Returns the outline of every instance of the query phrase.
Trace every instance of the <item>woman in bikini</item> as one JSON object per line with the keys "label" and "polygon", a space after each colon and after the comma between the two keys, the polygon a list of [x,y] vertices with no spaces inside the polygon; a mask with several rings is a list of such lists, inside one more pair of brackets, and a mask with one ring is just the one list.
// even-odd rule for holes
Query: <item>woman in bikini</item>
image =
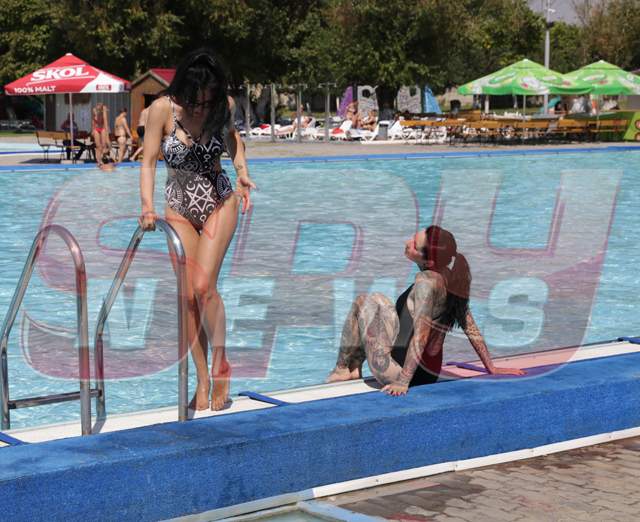
{"label": "woman in bikini", "polygon": [[145,127],[147,122],[149,107],[146,107],[141,111],[136,129],[138,137],[138,148],[132,155],[130,160],[135,161],[139,155],[143,153],[144,145],[143,146],[144,139]]}
{"label": "woman in bikini", "polygon": [[127,146],[127,140],[132,138],[131,132],[127,120],[127,109],[123,107],[115,120],[114,127],[114,132],[118,145],[117,163],[121,163],[124,159]]}
{"label": "woman in bikini", "polygon": [[94,141],[95,147],[96,160],[99,168],[103,168],[105,164],[104,160],[104,156],[109,154],[110,150],[110,132],[107,106],[102,103],[98,103],[92,110],[92,136]]}
{"label": "woman in bikini", "polygon": [[[361,378],[363,362],[367,360],[371,373],[383,387],[382,391],[392,395],[405,395],[410,386],[432,383],[437,381],[442,364],[443,343],[447,333],[455,324],[461,327],[489,373],[523,375],[523,370],[497,367],[493,364],[482,336],[468,307],[471,276],[466,259],[457,249],[455,239],[450,232],[437,226],[431,226],[418,232],[405,243],[405,256],[420,268],[414,282],[398,299],[395,305],[384,295],[377,293],[356,298],[344,324],[337,364],[326,381],[331,382]],[[453,266],[448,268],[453,259]]]}
{"label": "woman in bikini", "polygon": [[[225,351],[226,324],[224,305],[217,288],[220,269],[237,224],[239,201],[242,201],[243,214],[250,206],[250,190],[255,187],[248,173],[243,143],[233,124],[232,115],[235,110],[233,99],[227,96],[227,79],[219,62],[209,50],[201,49],[188,54],[177,68],[175,76],[164,96],[155,100],[150,107],[145,134],[145,149],[140,178],[142,211],[140,221],[144,230],[154,229],[156,218],[153,199],[156,165],[161,149],[168,171],[165,193],[165,217],[180,237],[187,259],[188,332],[191,351],[197,369],[197,390],[190,406],[198,410],[207,408],[211,389],[211,410],[223,409],[228,400],[230,370]],[[237,176],[235,192],[225,171],[221,169],[220,156],[226,148],[232,160]],[[208,365],[208,342],[212,347],[211,375],[214,383],[211,387]]]}

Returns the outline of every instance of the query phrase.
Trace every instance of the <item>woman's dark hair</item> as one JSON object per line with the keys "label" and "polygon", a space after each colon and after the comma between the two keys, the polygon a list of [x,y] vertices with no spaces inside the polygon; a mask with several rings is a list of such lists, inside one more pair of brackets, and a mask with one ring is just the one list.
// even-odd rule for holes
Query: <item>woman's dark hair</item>
{"label": "woman's dark hair", "polygon": [[183,106],[192,106],[198,103],[198,96],[199,92],[205,93],[205,99],[212,99],[213,103],[203,127],[203,133],[212,134],[219,134],[230,118],[229,105],[227,99],[227,76],[222,66],[211,50],[203,47],[187,54],[178,66],[174,78],[165,92]]}
{"label": "woman's dark hair", "polygon": [[[447,284],[447,298],[445,311],[438,322],[450,330],[456,324],[462,328],[466,328],[466,316],[468,309],[471,280],[470,269],[465,257],[457,251],[457,246],[454,236],[448,231],[436,225],[432,225],[426,229],[426,244],[424,253],[427,259],[433,261],[435,270],[441,270]],[[443,270],[455,258],[451,271]]]}

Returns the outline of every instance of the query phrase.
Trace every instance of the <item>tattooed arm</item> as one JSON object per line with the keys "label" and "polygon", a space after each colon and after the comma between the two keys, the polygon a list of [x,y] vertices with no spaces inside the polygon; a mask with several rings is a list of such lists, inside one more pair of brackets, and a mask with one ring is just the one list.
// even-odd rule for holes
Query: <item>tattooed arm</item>
{"label": "tattooed arm", "polygon": [[442,277],[438,274],[427,272],[421,272],[417,274],[414,289],[414,331],[400,376],[397,381],[384,387],[383,391],[391,395],[403,395],[407,393],[409,384],[415,373],[423,352],[427,345],[436,308],[446,296],[446,289]]}
{"label": "tattooed arm", "polygon": [[235,103],[232,97],[228,97],[230,117],[226,139],[227,147],[237,175],[236,192],[242,197],[243,201],[242,213],[251,207],[250,196],[250,190],[257,188],[249,176],[245,152],[245,146],[240,135],[236,129],[234,123]]}
{"label": "tattooed arm", "polygon": [[468,310],[466,316],[466,327],[464,331],[468,338],[472,346],[477,353],[489,374],[504,374],[523,375],[526,373],[520,369],[504,368],[499,368],[494,365],[489,354],[488,350],[482,335],[476,323],[475,322],[470,310]]}

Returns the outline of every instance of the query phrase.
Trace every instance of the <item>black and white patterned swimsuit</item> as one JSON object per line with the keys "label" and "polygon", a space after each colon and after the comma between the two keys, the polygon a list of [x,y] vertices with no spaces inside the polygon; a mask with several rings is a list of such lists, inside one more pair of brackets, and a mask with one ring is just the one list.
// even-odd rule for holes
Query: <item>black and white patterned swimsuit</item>
{"label": "black and white patterned swimsuit", "polygon": [[[224,170],[216,171],[217,161],[224,150],[223,137],[213,135],[205,145],[194,141],[177,119],[173,103],[170,99],[173,113],[173,131],[162,140],[162,152],[168,167],[168,175],[165,188],[165,195],[168,206],[173,210],[189,220],[193,225],[202,226],[213,211],[234,191],[229,178]],[[182,142],[176,135],[176,130],[179,125],[191,139],[193,143],[189,146]]]}

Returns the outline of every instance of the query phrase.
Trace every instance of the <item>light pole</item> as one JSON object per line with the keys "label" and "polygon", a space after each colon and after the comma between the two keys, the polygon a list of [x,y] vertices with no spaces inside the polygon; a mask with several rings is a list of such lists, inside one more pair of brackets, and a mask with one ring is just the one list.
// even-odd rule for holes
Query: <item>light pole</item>
{"label": "light pole", "polygon": [[[551,22],[550,17],[551,13],[556,12],[551,8],[552,0],[544,0],[545,28],[545,37],[544,60],[544,66],[548,69],[550,66],[550,29],[553,25],[553,22]],[[544,94],[543,100],[544,108],[544,113],[548,115],[548,104],[549,98],[548,94]]]}

